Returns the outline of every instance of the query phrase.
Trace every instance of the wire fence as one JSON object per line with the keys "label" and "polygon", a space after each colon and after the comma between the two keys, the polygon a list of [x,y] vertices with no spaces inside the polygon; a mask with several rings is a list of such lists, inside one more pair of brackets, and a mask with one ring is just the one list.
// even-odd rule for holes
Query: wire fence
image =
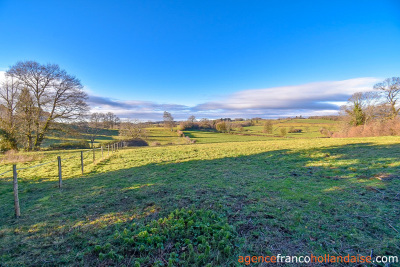
{"label": "wire fence", "polygon": [[[101,158],[103,161],[105,152],[103,145],[99,148],[95,148],[86,150],[80,150],[72,152],[59,152],[57,155],[57,159],[48,161],[31,166],[17,168],[17,164],[12,164],[12,170],[8,170],[4,172],[0,173],[0,177],[5,175],[8,173],[12,172],[13,182],[14,203],[15,211],[15,215],[17,218],[21,216],[20,209],[18,191],[18,171],[35,168],[52,163],[58,162],[58,180],[59,184],[58,187],[62,189],[62,179],[63,175],[62,168],[62,162],[67,160],[80,158],[81,173],[84,174],[85,164],[84,153],[93,153],[93,164],[96,163],[96,151],[101,150]],[[124,142],[116,142],[107,146],[107,156],[114,153],[118,151],[126,145]],[[75,155],[65,158],[61,155],[67,153],[80,153],[77,155]]]}

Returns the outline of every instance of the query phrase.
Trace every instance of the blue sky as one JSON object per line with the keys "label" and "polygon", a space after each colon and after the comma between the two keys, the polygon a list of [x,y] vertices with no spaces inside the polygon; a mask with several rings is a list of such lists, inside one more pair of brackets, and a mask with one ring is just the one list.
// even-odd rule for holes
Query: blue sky
{"label": "blue sky", "polygon": [[14,1],[0,0],[0,71],[4,71],[19,60],[35,60],[42,63],[56,63],[79,78],[91,96],[90,103],[95,111],[112,111],[122,117],[161,120],[163,111],[168,110],[179,120],[193,114],[197,117],[271,117],[301,115],[332,114],[338,109],[337,103],[344,101],[355,91],[369,90],[375,82],[387,77],[400,76],[400,1],[229,1]]}

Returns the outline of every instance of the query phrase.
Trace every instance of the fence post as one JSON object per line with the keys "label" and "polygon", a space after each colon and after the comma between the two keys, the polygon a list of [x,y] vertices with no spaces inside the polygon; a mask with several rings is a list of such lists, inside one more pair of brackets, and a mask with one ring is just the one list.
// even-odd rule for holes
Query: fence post
{"label": "fence post", "polygon": [[61,157],[59,156],[57,157],[58,161],[58,168],[59,184],[59,188],[63,187],[62,186],[62,170],[61,161]]}
{"label": "fence post", "polygon": [[83,151],[81,151],[81,168],[82,174],[84,174],[84,170],[83,155]]}
{"label": "fence post", "polygon": [[103,160],[103,146],[101,146],[101,156]]}
{"label": "fence post", "polygon": [[110,152],[109,145],[108,143],[107,147],[108,151],[107,152],[107,156],[109,156],[109,150]]}
{"label": "fence post", "polygon": [[13,168],[13,183],[14,199],[15,215],[17,218],[20,217],[20,208],[19,204],[18,189],[17,171],[16,165],[14,163]]}
{"label": "fence post", "polygon": [[95,162],[95,149],[93,144],[93,162]]}

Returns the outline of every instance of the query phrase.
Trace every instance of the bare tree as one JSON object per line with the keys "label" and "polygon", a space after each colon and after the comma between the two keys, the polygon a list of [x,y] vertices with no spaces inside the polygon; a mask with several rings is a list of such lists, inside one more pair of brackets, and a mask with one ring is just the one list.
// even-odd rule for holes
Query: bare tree
{"label": "bare tree", "polygon": [[104,121],[105,115],[102,113],[92,113],[89,118],[88,127],[86,130],[87,135],[88,134],[91,143],[92,149],[94,146],[94,142],[103,128],[104,128]]}
{"label": "bare tree", "polygon": [[104,115],[104,121],[105,125],[103,125],[107,128],[112,129],[120,123],[120,119],[114,113],[110,112],[109,112]]}
{"label": "bare tree", "polygon": [[273,130],[273,125],[271,121],[270,120],[266,120],[268,121],[265,121],[263,128],[263,132],[265,133],[272,134]]}
{"label": "bare tree", "polygon": [[170,113],[166,111],[165,111],[163,115],[164,125],[164,127],[170,129],[172,131],[173,131],[174,123],[174,119],[171,114],[172,113]]}
{"label": "bare tree", "polygon": [[75,77],[68,74],[57,65],[53,64],[42,65],[34,61],[26,61],[22,62],[18,62],[7,71],[8,76],[18,80],[21,84],[21,86],[27,89],[32,98],[34,107],[33,111],[34,133],[33,148],[38,149],[42,143],[52,124],[57,121],[75,120],[82,116],[87,110],[87,105],[85,101],[87,97],[79,80]]}
{"label": "bare tree", "polygon": [[136,119],[126,122],[122,122],[120,126],[120,135],[123,136],[134,139],[142,138],[143,139],[147,139],[146,124],[147,123],[143,123]]}
{"label": "bare tree", "polygon": [[383,81],[383,82],[375,84],[374,89],[379,91],[386,100],[387,103],[390,107],[390,114],[388,114],[388,118],[392,119],[393,118],[394,118],[399,114],[400,108],[397,107],[397,101],[399,96],[400,90],[400,77],[391,77],[393,78],[388,78]]}
{"label": "bare tree", "polygon": [[196,119],[194,115],[190,115],[192,116],[189,116],[188,121],[192,123],[195,122]]}

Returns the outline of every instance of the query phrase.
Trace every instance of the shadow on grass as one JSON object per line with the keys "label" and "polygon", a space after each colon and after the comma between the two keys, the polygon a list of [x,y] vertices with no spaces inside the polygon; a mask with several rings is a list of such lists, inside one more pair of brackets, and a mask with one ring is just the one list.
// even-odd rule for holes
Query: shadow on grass
{"label": "shadow on grass", "polygon": [[243,241],[242,245],[235,251],[235,255],[300,255],[312,254],[369,255],[372,248],[377,255],[399,255],[400,210],[400,186],[399,169],[400,145],[376,145],[368,143],[354,144],[296,151],[279,150],[247,156],[225,158],[210,160],[194,160],[186,162],[152,164],[105,173],[67,179],[62,190],[56,188],[56,182],[25,182],[20,185],[20,196],[22,217],[16,221],[13,217],[12,181],[0,182],[1,203],[0,210],[0,259],[9,264],[78,264],[83,262],[97,264],[97,259],[90,257],[89,248],[97,244],[103,244],[111,240],[114,230],[133,222],[143,222],[167,216],[173,209],[191,206],[197,208],[212,209],[225,215]]}

